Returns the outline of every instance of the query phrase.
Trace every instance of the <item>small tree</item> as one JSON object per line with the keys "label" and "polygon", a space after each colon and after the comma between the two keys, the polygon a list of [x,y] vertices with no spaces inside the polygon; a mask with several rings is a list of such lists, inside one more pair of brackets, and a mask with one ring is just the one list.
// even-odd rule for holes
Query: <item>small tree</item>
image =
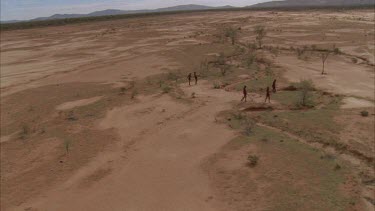
{"label": "small tree", "polygon": [[236,40],[237,42],[238,34],[237,29],[232,27],[229,27],[225,29],[224,34],[225,32],[225,37],[230,38],[232,46],[233,45],[235,45]]}
{"label": "small tree", "polygon": [[209,63],[207,59],[208,58],[204,59],[205,60],[201,61],[200,66],[200,70],[204,72],[204,71],[208,71],[209,69]]}
{"label": "small tree", "polygon": [[221,65],[220,67],[220,71],[223,77],[224,76],[225,76],[229,69],[229,65],[223,64],[225,65]]}
{"label": "small tree", "polygon": [[221,52],[217,58],[216,64],[217,63],[219,65],[225,65],[226,61],[226,60],[225,56],[223,52]]}
{"label": "small tree", "polygon": [[329,51],[325,51],[327,52],[323,52],[321,55],[322,63],[322,73],[321,73],[323,76],[325,69],[325,63],[328,57],[330,52]]}
{"label": "small tree", "polygon": [[263,40],[263,39],[266,35],[266,30],[264,26],[261,26],[259,25],[255,27],[256,41],[258,42],[259,48],[262,48]]}
{"label": "small tree", "polygon": [[312,81],[310,80],[301,80],[299,84],[298,83],[298,88],[299,88],[301,92],[301,96],[299,104],[303,106],[308,106],[306,105],[311,104],[311,97],[312,97],[310,92],[315,89]]}
{"label": "small tree", "polygon": [[252,53],[249,53],[245,61],[246,61],[246,64],[248,68],[250,68],[256,60],[256,55]]}

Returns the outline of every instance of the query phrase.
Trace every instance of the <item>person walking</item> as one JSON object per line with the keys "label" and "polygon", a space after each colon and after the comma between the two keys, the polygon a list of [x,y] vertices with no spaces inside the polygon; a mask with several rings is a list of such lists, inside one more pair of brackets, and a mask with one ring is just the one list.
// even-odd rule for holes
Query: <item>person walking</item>
{"label": "person walking", "polygon": [[194,72],[195,84],[196,86],[198,81],[198,76],[197,76],[196,72]]}
{"label": "person walking", "polygon": [[189,87],[191,84],[191,80],[192,74],[190,72],[187,77],[189,82]]}
{"label": "person walking", "polygon": [[246,103],[247,99],[247,87],[246,84],[243,88],[243,99],[242,97],[241,102],[245,101]]}
{"label": "person walking", "polygon": [[276,93],[276,79],[275,79],[272,84],[272,88],[274,93]]}
{"label": "person walking", "polygon": [[266,95],[265,102],[267,102],[267,98],[270,104],[270,90],[268,86],[266,90]]}

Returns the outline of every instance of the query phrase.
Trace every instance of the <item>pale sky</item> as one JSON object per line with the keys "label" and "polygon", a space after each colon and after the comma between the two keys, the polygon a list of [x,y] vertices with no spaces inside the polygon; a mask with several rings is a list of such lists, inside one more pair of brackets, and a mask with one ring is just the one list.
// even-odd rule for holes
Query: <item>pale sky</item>
{"label": "pale sky", "polygon": [[100,10],[111,9],[133,10],[142,9],[152,9],[187,4],[197,4],[211,6],[222,6],[226,5],[239,6],[244,6],[251,5],[256,3],[268,1],[269,0],[1,0],[1,21],[10,20],[25,20],[40,17],[49,16],[55,14],[64,14],[77,13],[84,14]]}

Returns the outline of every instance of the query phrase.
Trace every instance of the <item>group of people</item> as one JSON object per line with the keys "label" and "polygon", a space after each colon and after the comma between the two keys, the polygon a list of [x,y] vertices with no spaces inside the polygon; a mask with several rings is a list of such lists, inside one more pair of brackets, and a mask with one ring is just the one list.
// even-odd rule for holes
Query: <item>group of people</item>
{"label": "group of people", "polygon": [[[198,77],[196,73],[195,71],[192,76],[192,73],[189,73],[187,77],[189,83],[189,87],[191,85],[191,81],[192,77],[193,76],[195,80],[195,85],[197,85],[198,81]],[[242,97],[241,102],[246,102],[247,100],[247,95],[248,95],[247,91],[247,87],[248,86],[244,85],[243,90],[243,99]],[[267,86],[266,91],[266,95],[265,101],[266,103],[268,99],[269,104],[270,102],[270,90],[269,86]],[[272,84],[272,90],[275,94],[276,90],[276,79],[275,79]]]}
{"label": "group of people", "polygon": [[[195,81],[195,85],[197,85],[198,81],[198,77],[195,71],[193,74]],[[192,75],[190,72],[187,77],[189,82],[189,87],[191,84]]]}
{"label": "group of people", "polygon": [[[241,102],[244,101],[246,102],[247,100],[247,87],[246,84],[243,88],[243,99],[242,97]],[[266,91],[266,95],[265,102],[267,102],[267,99],[270,104],[270,90],[269,86],[267,86]],[[272,84],[272,90],[275,94],[276,90],[276,79],[275,79]]]}

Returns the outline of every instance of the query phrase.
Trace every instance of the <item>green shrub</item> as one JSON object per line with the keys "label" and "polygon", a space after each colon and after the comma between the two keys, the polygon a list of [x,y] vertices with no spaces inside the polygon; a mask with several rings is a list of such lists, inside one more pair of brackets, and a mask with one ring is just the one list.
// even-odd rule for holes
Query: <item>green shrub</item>
{"label": "green shrub", "polygon": [[168,93],[173,89],[168,85],[166,85],[162,87],[163,94],[164,93]]}
{"label": "green shrub", "polygon": [[259,158],[257,155],[249,155],[247,159],[248,159],[248,164],[250,167],[254,167],[258,164]]}
{"label": "green shrub", "polygon": [[365,117],[369,116],[369,112],[367,111],[361,111],[360,114],[361,112],[361,116]]}
{"label": "green shrub", "polygon": [[216,89],[220,89],[221,87],[219,83],[215,82],[214,81],[213,88]]}
{"label": "green shrub", "polygon": [[312,97],[313,97],[311,92],[314,90],[315,90],[313,83],[311,80],[301,80],[297,85],[297,87],[300,92],[300,97],[298,103],[297,101],[297,105],[306,106],[314,106],[314,103]]}

